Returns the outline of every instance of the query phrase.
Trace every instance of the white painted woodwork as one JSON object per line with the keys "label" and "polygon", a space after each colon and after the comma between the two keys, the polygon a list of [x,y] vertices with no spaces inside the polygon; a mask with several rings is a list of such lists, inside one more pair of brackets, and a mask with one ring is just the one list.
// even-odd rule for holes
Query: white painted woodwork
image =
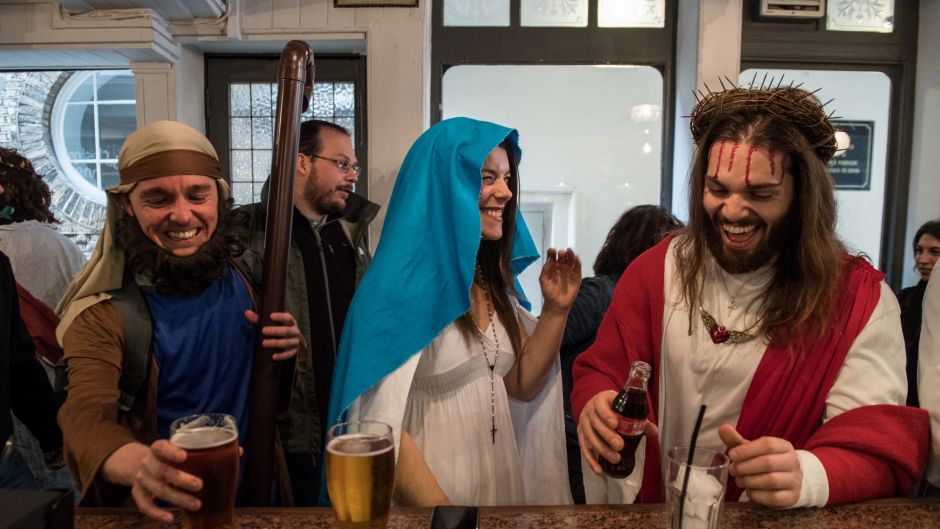
{"label": "white painted woodwork", "polygon": [[166,20],[174,20],[200,18],[218,18],[226,12],[226,6],[224,0],[59,0],[60,5],[67,11],[73,14],[82,13],[94,10],[101,11],[119,9],[128,9],[141,8],[150,9],[159,14]]}
{"label": "white painted woodwork", "polygon": [[135,77],[135,91],[137,103],[137,123],[138,127],[162,120],[176,120],[176,74],[173,63],[131,63],[130,67]]}

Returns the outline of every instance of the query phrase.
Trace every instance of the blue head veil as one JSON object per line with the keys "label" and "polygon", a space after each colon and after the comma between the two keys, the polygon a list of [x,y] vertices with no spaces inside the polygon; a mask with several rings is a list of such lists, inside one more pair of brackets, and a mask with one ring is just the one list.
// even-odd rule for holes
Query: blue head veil
{"label": "blue head veil", "polygon": [[[478,201],[481,189],[481,168],[488,154],[505,139],[510,139],[518,161],[521,155],[516,131],[496,124],[464,118],[453,118],[436,124],[419,137],[408,152],[397,177],[375,257],[358,287],[347,314],[336,362],[328,422],[332,426],[355,399],[428,345],[448,325],[468,310],[481,229]],[[515,276],[537,258],[539,254],[517,207],[511,266]]]}

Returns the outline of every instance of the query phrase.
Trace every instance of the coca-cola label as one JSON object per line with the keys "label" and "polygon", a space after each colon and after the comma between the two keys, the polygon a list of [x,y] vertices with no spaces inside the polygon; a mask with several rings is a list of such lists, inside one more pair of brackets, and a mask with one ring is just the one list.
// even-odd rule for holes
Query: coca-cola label
{"label": "coca-cola label", "polygon": [[645,431],[646,419],[633,419],[622,417],[620,417],[618,426],[616,430],[620,435],[630,437],[640,435]]}

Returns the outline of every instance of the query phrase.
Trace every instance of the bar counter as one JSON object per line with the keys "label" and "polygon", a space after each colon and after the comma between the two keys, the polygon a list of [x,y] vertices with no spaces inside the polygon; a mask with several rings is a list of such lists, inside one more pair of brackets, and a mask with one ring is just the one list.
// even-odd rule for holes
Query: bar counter
{"label": "bar counter", "polygon": [[[940,528],[940,500],[907,500],[895,499],[816,509],[776,511],[745,503],[727,504],[723,514],[722,529],[846,529],[879,528],[904,529]],[[494,507],[481,509],[480,529],[625,528],[665,528],[664,505],[643,505],[542,507]],[[290,529],[334,527],[331,510],[323,508],[241,508],[236,511],[237,528],[242,529]],[[75,529],[165,529],[171,526],[147,519],[135,511],[126,509],[100,509],[78,508],[75,515]],[[389,529],[427,529],[431,510],[419,508],[392,508]]]}

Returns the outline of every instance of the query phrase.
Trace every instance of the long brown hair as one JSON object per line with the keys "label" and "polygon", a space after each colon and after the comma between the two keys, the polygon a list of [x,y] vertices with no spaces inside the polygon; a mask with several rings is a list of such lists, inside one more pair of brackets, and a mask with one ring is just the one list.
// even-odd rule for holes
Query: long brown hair
{"label": "long brown hair", "polygon": [[[507,137],[496,148],[502,148],[507,154],[511,178],[508,186],[512,194],[503,211],[502,228],[502,237],[498,240],[481,240],[477,256],[477,276],[474,281],[485,281],[487,290],[492,300],[494,310],[505,327],[514,353],[518,355],[522,351],[519,323],[510,296],[518,297],[514,284],[511,262],[519,188],[518,167],[515,148]],[[457,319],[458,326],[466,336],[474,336],[478,331],[476,325],[468,312]]]}
{"label": "long brown hair", "polygon": [[690,318],[699,304],[708,249],[705,234],[711,223],[703,207],[704,182],[708,165],[708,154],[713,143],[720,140],[749,143],[756,146],[788,153],[790,158],[790,172],[794,180],[794,196],[789,213],[781,221],[792,237],[781,248],[774,265],[774,275],[758,307],[762,335],[775,346],[800,347],[825,333],[833,313],[834,296],[844,269],[846,250],[835,233],[836,205],[833,186],[824,160],[796,126],[769,113],[755,112],[738,112],[729,114],[713,121],[705,134],[699,139],[690,177],[690,214],[688,227],[680,231],[676,260],[683,297],[690,309]]}

